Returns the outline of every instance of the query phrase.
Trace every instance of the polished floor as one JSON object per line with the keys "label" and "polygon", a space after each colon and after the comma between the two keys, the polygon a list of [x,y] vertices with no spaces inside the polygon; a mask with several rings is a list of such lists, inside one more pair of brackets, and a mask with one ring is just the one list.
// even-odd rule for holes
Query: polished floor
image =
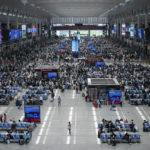
{"label": "polished floor", "polygon": [[[0,150],[4,150],[8,149],[15,150],[35,150],[33,149],[40,150],[44,150],[48,149],[55,150],[76,150],[74,149],[81,150],[93,150],[91,149],[97,150],[101,149],[106,150],[112,149],[119,150],[131,149],[132,150],[150,150],[150,145],[149,141],[150,137],[150,133],[142,133],[142,124],[144,119],[150,120],[150,111],[148,106],[133,106],[129,105],[125,100],[123,103],[123,107],[117,106],[116,111],[110,111],[110,106],[105,105],[100,108],[95,109],[92,105],[92,103],[86,103],[83,98],[81,93],[76,94],[75,90],[67,90],[63,93],[59,90],[55,90],[55,99],[54,103],[50,102],[50,98],[46,101],[45,101],[43,106],[41,106],[41,117],[42,121],[34,131],[32,139],[28,145],[21,146],[18,144],[10,144],[8,145],[0,143]],[[110,120],[114,120],[118,118],[128,119],[129,120],[133,119],[137,125],[140,131],[141,137],[141,144],[118,144],[115,148],[110,145],[101,143],[101,142],[97,137],[97,125],[103,118]],[[21,111],[17,109],[14,100],[8,107],[0,106],[0,113],[6,112],[8,116],[8,120],[11,119],[15,120],[22,119],[24,115],[24,111],[22,107]],[[67,127],[68,121],[72,121],[72,134],[70,137],[68,134]],[[62,104],[58,107],[57,99],[60,95],[62,99]],[[19,94],[21,96],[25,91]]]}

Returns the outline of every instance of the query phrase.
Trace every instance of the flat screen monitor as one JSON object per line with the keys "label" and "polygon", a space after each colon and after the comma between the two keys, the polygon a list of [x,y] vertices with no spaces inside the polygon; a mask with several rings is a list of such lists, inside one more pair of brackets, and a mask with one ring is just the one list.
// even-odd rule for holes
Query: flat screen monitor
{"label": "flat screen monitor", "polygon": [[109,91],[109,97],[121,97],[122,96],[122,92],[120,91]]}
{"label": "flat screen monitor", "polygon": [[104,62],[97,62],[97,66],[102,66],[103,67],[105,65]]}
{"label": "flat screen monitor", "polygon": [[57,73],[51,72],[53,73],[48,73],[48,77],[49,79],[56,78],[57,80]]}

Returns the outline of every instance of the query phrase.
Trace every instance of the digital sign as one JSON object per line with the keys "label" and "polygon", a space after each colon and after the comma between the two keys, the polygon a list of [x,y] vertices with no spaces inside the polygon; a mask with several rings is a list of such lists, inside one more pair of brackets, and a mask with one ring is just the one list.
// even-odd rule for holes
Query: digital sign
{"label": "digital sign", "polygon": [[26,25],[22,25],[22,38],[26,38]]}
{"label": "digital sign", "polygon": [[80,33],[77,34],[77,39],[80,40],[81,38]]}
{"label": "digital sign", "polygon": [[122,24],[122,35],[126,35],[126,25],[124,24]]}
{"label": "digital sign", "polygon": [[135,25],[133,24],[131,24],[130,29],[130,37],[134,37],[135,35]]}
{"label": "digital sign", "polygon": [[20,30],[11,30],[10,36],[10,40],[13,40],[21,38],[20,37]]}
{"label": "digital sign", "polygon": [[36,34],[36,26],[34,25],[32,25],[32,36],[35,36]]}
{"label": "digital sign", "polygon": [[137,29],[138,34],[138,38],[143,39],[145,39],[145,30],[140,28]]}
{"label": "digital sign", "polygon": [[57,73],[51,72],[53,73],[48,73],[48,77],[49,79],[56,78],[57,80]]}
{"label": "digital sign", "polygon": [[28,122],[40,122],[41,121],[40,116],[40,106],[26,106],[24,107],[25,117],[25,121]]}
{"label": "digital sign", "polygon": [[79,50],[79,46],[78,41],[72,41],[72,52],[78,52]]}
{"label": "digital sign", "polygon": [[114,29],[113,33],[116,34],[117,32],[117,26],[118,25],[114,24]]}

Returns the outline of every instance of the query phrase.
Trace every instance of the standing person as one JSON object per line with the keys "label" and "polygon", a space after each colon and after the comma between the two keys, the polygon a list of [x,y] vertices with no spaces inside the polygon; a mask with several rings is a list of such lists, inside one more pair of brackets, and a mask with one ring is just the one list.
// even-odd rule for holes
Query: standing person
{"label": "standing person", "polygon": [[0,122],[3,122],[3,116],[4,115],[0,114]]}
{"label": "standing person", "polygon": [[61,97],[59,95],[58,100],[58,106],[61,106]]}
{"label": "standing person", "polygon": [[115,100],[113,100],[111,106],[110,111],[111,109],[112,111],[115,106]]}
{"label": "standing person", "polygon": [[51,97],[52,99],[52,103],[54,100],[54,92],[52,92]]}
{"label": "standing person", "polygon": [[4,122],[8,121],[7,120],[7,116],[5,112],[4,115],[3,119],[4,117]]}
{"label": "standing person", "polygon": [[71,122],[68,122],[68,127],[69,135],[71,135]]}

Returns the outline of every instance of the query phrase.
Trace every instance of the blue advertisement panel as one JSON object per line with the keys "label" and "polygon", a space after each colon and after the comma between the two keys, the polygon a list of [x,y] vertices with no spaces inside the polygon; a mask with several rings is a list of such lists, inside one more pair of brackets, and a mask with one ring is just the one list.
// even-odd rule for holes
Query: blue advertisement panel
{"label": "blue advertisement panel", "polygon": [[77,34],[77,39],[80,40],[81,38],[80,33]]}
{"label": "blue advertisement panel", "polygon": [[122,35],[126,35],[126,25],[124,24],[122,24]]}
{"label": "blue advertisement panel", "polygon": [[135,35],[135,25],[133,24],[131,24],[130,29],[130,37],[134,37]]}
{"label": "blue advertisement panel", "polygon": [[114,32],[112,33],[116,34],[117,32],[117,26],[118,25],[114,24]]}
{"label": "blue advertisement panel", "polygon": [[25,121],[28,122],[40,122],[40,106],[26,106],[24,107],[25,117]]}
{"label": "blue advertisement panel", "polygon": [[20,37],[20,30],[11,30],[10,36],[10,40],[13,40],[21,38]]}
{"label": "blue advertisement panel", "polygon": [[72,41],[72,52],[78,52],[79,50],[79,46],[78,41]]}
{"label": "blue advertisement panel", "polygon": [[145,33],[144,29],[139,28],[137,29],[138,33],[138,38],[143,39],[145,39]]}

